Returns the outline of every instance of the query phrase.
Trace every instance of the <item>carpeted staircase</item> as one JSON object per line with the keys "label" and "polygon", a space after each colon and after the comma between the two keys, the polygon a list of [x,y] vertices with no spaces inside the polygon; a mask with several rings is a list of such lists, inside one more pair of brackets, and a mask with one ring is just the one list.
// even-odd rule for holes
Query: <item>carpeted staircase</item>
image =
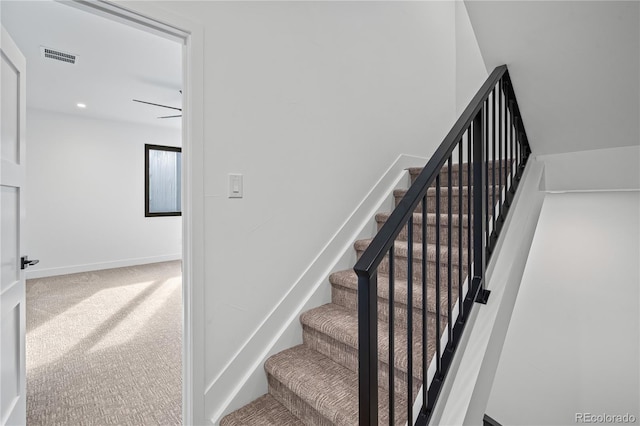
{"label": "carpeted staircase", "polygon": [[[352,269],[331,273],[332,302],[305,312],[300,317],[303,330],[303,344],[283,351],[270,357],[265,363],[269,389],[267,394],[224,417],[220,422],[220,426],[303,425],[358,425],[358,362],[357,277]],[[425,221],[428,227],[427,274],[427,311],[428,335],[427,356],[430,361],[435,351],[436,299],[435,269],[439,266],[441,273],[440,293],[441,331],[446,329],[448,304],[447,285],[448,216],[445,214],[449,192],[447,186],[447,167],[441,171],[441,199],[440,232],[441,244],[440,265],[436,265],[436,215],[435,188],[429,188],[426,219],[421,213],[414,213],[413,278],[413,399],[422,383],[422,278],[422,225]],[[406,227],[398,237],[395,246],[394,331],[395,425],[406,424],[407,394],[407,259],[408,249]],[[388,261],[384,260],[379,269],[378,289],[379,383],[379,425],[388,425],[389,311]],[[451,193],[453,209],[452,224],[452,281],[454,285],[451,301],[453,307],[457,300],[458,266],[458,251],[462,249],[463,281],[467,274],[467,187],[463,186],[463,210],[458,213],[459,179],[467,185],[466,164],[461,174],[455,164],[451,170],[453,186]],[[354,247],[359,257],[372,240],[356,240]],[[375,218],[380,228],[389,217],[389,213],[378,213]],[[458,248],[458,220],[462,220],[463,244]],[[407,190],[394,190],[397,205]],[[412,184],[421,168],[410,168]],[[423,210],[420,204],[415,212]]]}

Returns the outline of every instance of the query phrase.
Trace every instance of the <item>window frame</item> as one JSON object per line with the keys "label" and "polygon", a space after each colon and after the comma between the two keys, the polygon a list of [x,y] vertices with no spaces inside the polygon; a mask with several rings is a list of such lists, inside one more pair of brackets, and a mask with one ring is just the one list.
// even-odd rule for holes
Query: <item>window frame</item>
{"label": "window frame", "polygon": [[[150,180],[149,171],[149,150],[164,151],[182,153],[182,147],[177,147],[160,145],[150,144],[145,144],[145,163],[144,167],[145,179],[145,217],[157,217],[178,216],[182,216],[182,211],[152,212],[149,211],[150,204],[149,199]],[[180,164],[180,171],[182,171],[182,164]],[[180,154],[180,162],[183,160]],[[180,179],[180,184],[182,183],[182,179]],[[182,207],[182,203],[180,203],[180,207]],[[182,191],[180,187],[180,194]]]}

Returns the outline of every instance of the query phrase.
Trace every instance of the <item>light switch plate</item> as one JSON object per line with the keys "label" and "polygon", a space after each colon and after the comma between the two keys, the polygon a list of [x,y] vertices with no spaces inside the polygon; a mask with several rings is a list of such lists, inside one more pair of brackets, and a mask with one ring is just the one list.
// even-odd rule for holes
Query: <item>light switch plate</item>
{"label": "light switch plate", "polygon": [[228,198],[243,198],[243,174],[229,174],[229,189]]}

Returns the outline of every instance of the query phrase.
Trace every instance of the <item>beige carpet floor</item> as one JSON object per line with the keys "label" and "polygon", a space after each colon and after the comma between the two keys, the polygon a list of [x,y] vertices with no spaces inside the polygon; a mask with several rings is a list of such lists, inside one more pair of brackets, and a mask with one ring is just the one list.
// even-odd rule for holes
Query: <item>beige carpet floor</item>
{"label": "beige carpet floor", "polygon": [[30,425],[181,425],[181,337],[182,331],[181,262],[175,261],[29,280],[26,291],[27,305],[27,420]]}

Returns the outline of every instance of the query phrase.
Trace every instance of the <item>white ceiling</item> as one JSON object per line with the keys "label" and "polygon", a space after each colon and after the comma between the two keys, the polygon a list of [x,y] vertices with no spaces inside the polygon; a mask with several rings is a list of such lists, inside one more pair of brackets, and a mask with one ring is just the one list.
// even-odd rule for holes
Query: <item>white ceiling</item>
{"label": "white ceiling", "polygon": [[[180,114],[180,111],[136,103],[131,100],[136,99],[181,108],[182,70],[182,51],[179,43],[143,31],[54,1],[0,1],[2,23],[27,59],[27,107],[35,108],[90,117],[180,128],[181,118],[161,119],[156,117]],[[42,46],[78,55],[78,59],[75,65],[43,58],[40,52]],[[86,109],[78,109],[77,103],[87,104]]]}
{"label": "white ceiling", "polygon": [[478,1],[464,0],[486,66],[489,71],[501,64],[508,65],[532,149],[535,154],[552,154],[638,145],[640,140],[640,3],[636,1]]}

